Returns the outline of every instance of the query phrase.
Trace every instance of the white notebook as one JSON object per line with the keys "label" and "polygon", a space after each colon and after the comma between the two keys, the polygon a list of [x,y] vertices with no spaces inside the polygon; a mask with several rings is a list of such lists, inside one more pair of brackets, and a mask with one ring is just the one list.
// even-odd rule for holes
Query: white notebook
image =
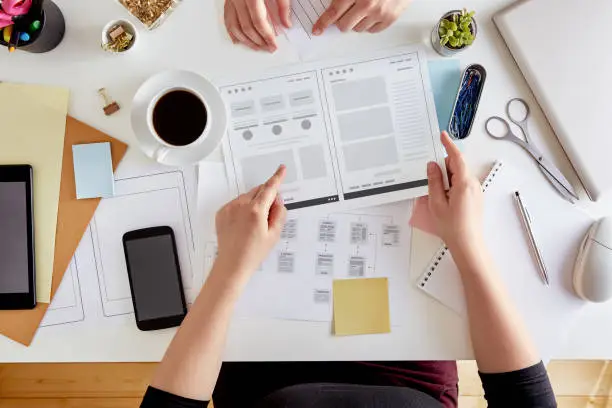
{"label": "white notebook", "polygon": [[[575,259],[582,241],[593,220],[578,208],[561,199],[552,188],[530,189],[524,179],[525,174],[505,163],[497,162],[482,185],[485,195],[484,211],[485,239],[494,261],[496,270],[501,274],[510,294],[545,360],[551,358],[562,343],[570,325],[586,303],[575,295],[572,288],[572,272]],[[448,249],[442,246],[417,282],[418,287],[461,315],[466,316],[466,305],[460,275]],[[550,287],[545,286],[541,279],[516,207],[512,195],[518,189],[533,220],[534,233],[549,272]]]}

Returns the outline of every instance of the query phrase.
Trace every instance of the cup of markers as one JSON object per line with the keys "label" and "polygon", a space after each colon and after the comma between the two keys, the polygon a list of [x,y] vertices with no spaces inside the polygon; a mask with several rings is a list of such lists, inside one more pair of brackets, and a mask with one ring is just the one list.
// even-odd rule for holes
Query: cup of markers
{"label": "cup of markers", "polygon": [[58,6],[51,0],[1,0],[0,5],[0,44],[8,49],[10,53],[19,50],[35,53],[43,53],[51,51],[61,43],[65,32],[65,21],[62,13]]}

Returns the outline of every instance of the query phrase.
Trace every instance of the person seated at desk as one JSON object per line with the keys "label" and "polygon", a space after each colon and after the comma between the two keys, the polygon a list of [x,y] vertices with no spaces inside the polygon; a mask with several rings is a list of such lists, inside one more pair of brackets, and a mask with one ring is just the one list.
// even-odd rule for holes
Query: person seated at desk
{"label": "person seated at desk", "polygon": [[[254,50],[264,50],[273,53],[276,49],[275,30],[273,21],[279,20],[279,24],[286,28],[291,28],[290,5],[291,0],[225,0],[224,13],[225,25],[230,39],[236,44],[241,43]],[[411,0],[332,0],[331,4],[314,24],[312,34],[320,35],[330,26],[334,24],[343,32],[349,31],[377,33],[384,30],[394,23],[408,5]]]}
{"label": "person seated at desk", "polygon": [[[277,192],[286,172],[282,166],[267,182],[225,205],[217,214],[218,257],[200,293],[170,345],[142,401],[142,408],[205,407],[212,396],[216,408],[281,407],[417,407],[422,408],[457,407],[458,394],[456,362],[352,362],[222,363],[222,354],[233,307],[251,276],[277,242],[286,216],[286,210]],[[444,190],[441,169],[434,163],[429,163],[427,170],[429,182],[429,206],[439,234],[449,248],[460,271],[467,301],[469,324],[474,351],[489,407],[540,408],[556,407],[556,402],[547,373],[524,325],[514,308],[492,263],[483,239],[482,226],[482,193],[479,181],[471,175],[459,150],[444,131],[441,137],[448,154],[446,162],[452,187],[448,193]]]}

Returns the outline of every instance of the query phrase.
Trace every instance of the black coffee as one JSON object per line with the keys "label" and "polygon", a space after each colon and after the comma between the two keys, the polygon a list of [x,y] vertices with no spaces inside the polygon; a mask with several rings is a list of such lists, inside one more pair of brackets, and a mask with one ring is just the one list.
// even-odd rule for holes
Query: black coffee
{"label": "black coffee", "polygon": [[157,134],[161,139],[170,144],[176,146],[185,146],[190,144],[197,140],[202,134],[207,124],[207,111],[205,106],[199,97],[190,92],[182,90],[176,90],[168,93],[160,98],[153,110],[152,119],[154,128]]}

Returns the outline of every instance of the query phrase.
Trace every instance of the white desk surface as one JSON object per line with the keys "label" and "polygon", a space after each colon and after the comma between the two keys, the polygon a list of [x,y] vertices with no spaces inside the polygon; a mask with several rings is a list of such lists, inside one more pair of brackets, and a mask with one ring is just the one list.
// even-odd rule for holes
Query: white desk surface
{"label": "white desk surface", "polygon": [[[48,54],[37,55],[18,52],[13,55],[0,53],[0,80],[58,85],[71,88],[70,115],[133,145],[134,141],[129,122],[130,101],[141,83],[150,76],[162,70],[177,68],[191,70],[213,79],[247,69],[256,70],[299,62],[297,55],[283,39],[275,56],[256,52],[232,45],[225,35],[218,0],[195,0],[183,2],[161,27],[151,33],[141,29],[136,48],[125,55],[109,55],[99,48],[102,27],[110,20],[128,17],[123,8],[112,0],[55,0],[65,14],[67,25],[66,36],[59,48]],[[268,320],[237,320],[232,323],[225,356],[226,360],[377,360],[468,359],[473,357],[465,322],[452,312],[416,289],[411,294],[411,308],[407,310],[402,327],[394,327],[392,334],[337,338],[331,337],[329,324]],[[491,20],[491,15],[511,1],[507,0],[466,0],[461,4],[477,11],[479,38],[471,49],[460,55],[463,66],[478,62],[488,69],[488,77],[474,129],[462,147],[475,171],[482,172],[496,159],[502,159],[532,169],[533,183],[550,188],[532,160],[518,146],[491,140],[483,131],[484,118],[503,112],[507,100],[518,96],[527,100],[532,107],[531,134],[545,153],[551,157],[575,186],[579,186],[576,176]],[[141,332],[132,324],[101,329],[81,324],[41,328],[29,349],[0,336],[0,362],[99,361],[159,361],[175,331]],[[446,0],[414,0],[402,19],[386,32],[378,35],[347,35],[323,48],[316,58],[338,56],[350,49],[365,53],[370,50],[422,42],[428,46],[430,58],[438,58],[429,44],[430,32],[438,17],[450,9],[457,8],[457,2]],[[612,303],[590,306],[573,328],[567,343],[554,357],[565,359],[612,359]],[[430,236],[416,231],[413,236],[411,276],[416,279],[440,243]],[[105,86],[112,97],[122,105],[121,112],[111,117],[104,117],[96,90]],[[597,203],[581,202],[593,216],[612,215],[612,194]],[[221,160],[218,152],[209,160]]]}

